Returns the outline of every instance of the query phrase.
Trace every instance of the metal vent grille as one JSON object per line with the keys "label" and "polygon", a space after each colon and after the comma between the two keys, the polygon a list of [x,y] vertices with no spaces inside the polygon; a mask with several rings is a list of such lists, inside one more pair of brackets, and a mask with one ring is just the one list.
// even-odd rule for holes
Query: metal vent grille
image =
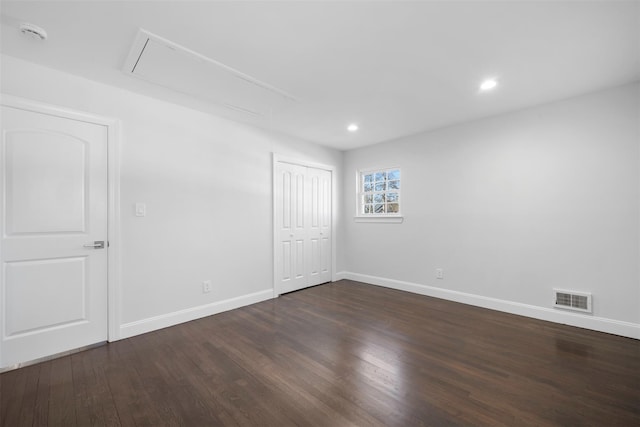
{"label": "metal vent grille", "polygon": [[592,297],[590,293],[554,289],[555,295],[554,307],[592,313]]}

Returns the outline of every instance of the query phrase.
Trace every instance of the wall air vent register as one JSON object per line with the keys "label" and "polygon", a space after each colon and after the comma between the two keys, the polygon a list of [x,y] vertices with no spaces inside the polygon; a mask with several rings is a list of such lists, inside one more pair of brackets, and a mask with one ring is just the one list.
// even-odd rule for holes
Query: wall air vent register
{"label": "wall air vent register", "polygon": [[571,310],[592,313],[592,295],[589,293],[565,290],[561,289],[554,289],[555,300],[554,301],[554,307]]}

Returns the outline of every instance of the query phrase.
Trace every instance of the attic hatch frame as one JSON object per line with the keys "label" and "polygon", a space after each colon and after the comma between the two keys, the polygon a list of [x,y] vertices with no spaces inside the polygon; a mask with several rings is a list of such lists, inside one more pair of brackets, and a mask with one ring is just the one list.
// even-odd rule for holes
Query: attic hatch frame
{"label": "attic hatch frame", "polygon": [[[204,65],[211,72],[213,79],[218,72],[218,77],[235,78],[238,86],[248,83],[256,88],[256,97],[274,95],[283,102],[298,102],[297,98],[283,90],[259,80],[247,74],[195,51],[157,35],[141,28],[138,32],[122,68],[123,73],[149,83],[190,96],[214,103],[235,111],[255,116],[264,116],[271,113],[271,111],[260,111],[232,101],[218,100],[213,100],[197,96],[193,91],[186,91],[137,72],[140,63],[151,42],[174,51],[187,59]],[[233,91],[233,87],[229,90]]]}

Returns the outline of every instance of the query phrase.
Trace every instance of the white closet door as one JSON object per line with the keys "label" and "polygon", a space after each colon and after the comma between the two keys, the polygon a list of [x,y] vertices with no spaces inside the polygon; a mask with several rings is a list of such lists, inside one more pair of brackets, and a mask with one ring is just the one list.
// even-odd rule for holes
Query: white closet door
{"label": "white closet door", "polygon": [[275,293],[280,294],[331,281],[331,171],[301,166],[284,162],[276,162],[275,184],[275,232],[276,240],[274,260],[275,264]]}
{"label": "white closet door", "polygon": [[279,282],[277,286],[278,293],[284,293],[305,287],[307,282],[306,261],[307,232],[306,228],[306,194],[307,190],[306,179],[306,168],[291,164],[278,162],[276,166],[276,233],[278,240],[276,252],[276,276]]}
{"label": "white closet door", "polygon": [[309,206],[309,211],[308,242],[309,246],[308,255],[308,266],[309,286],[315,285],[331,281],[331,172],[326,170],[312,168],[308,168],[307,174],[310,200]]}
{"label": "white closet door", "polygon": [[1,272],[0,283],[0,329],[2,333],[0,344],[0,367],[6,367],[107,340],[107,249],[93,246],[98,241],[107,242],[107,130],[105,126],[6,106],[2,106],[2,137],[0,155],[0,197],[2,204],[0,251]]}

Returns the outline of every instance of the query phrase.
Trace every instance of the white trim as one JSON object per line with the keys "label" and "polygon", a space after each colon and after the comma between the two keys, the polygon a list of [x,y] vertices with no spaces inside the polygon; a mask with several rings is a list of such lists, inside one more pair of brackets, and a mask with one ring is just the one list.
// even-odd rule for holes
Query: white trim
{"label": "white trim", "polygon": [[350,272],[341,272],[341,276],[346,279],[438,298],[509,313],[572,326],[623,336],[640,340],[640,324],[576,313],[531,305],[445,289],[414,283]]}
{"label": "white trim", "polygon": [[120,267],[121,263],[120,254],[120,158],[121,127],[120,120],[78,111],[10,95],[0,94],[0,104],[19,109],[101,125],[107,127],[108,170],[108,220],[108,266],[107,279],[108,295],[107,299],[108,309],[108,316],[107,337],[108,341],[114,341],[120,338],[119,334],[120,314],[121,305],[120,300]]}
{"label": "white trim", "polygon": [[273,165],[278,162],[283,163],[287,163],[305,167],[309,167],[317,169],[327,170],[333,173],[335,170],[335,166],[319,163],[311,162],[294,158],[289,157],[280,155],[274,152],[272,153],[273,157]]}
{"label": "white trim", "polygon": [[[372,222],[403,223],[402,205],[403,207],[402,188],[405,186],[402,184],[404,175],[400,166],[394,166],[392,167],[366,168],[360,168],[356,170],[356,182],[355,213],[354,218],[355,222]],[[400,170],[400,179],[401,185],[397,192],[399,195],[399,212],[390,214],[386,213],[382,214],[367,214],[361,213],[360,206],[361,208],[360,199],[362,194],[361,187],[361,181],[362,175],[371,172],[394,170],[395,169]]]}
{"label": "white trim", "polygon": [[331,210],[332,226],[331,224],[332,240],[332,262],[331,275],[332,281],[336,281],[337,255],[337,242],[338,238],[336,230],[336,224],[338,220],[338,195],[337,188],[338,186],[335,167],[330,169],[331,173],[331,183],[332,193],[331,204],[332,202]]}
{"label": "white trim", "polygon": [[331,172],[332,197],[331,202],[331,226],[332,248],[332,260],[331,273],[332,281],[338,280],[336,273],[337,253],[336,246],[337,238],[336,231],[337,209],[337,190],[336,167],[331,165],[311,162],[280,155],[274,152],[272,154],[272,184],[271,188],[272,194],[272,220],[273,242],[272,247],[273,251],[272,256],[273,260],[272,265],[273,272],[272,277],[273,298],[280,296],[278,295],[276,288],[277,279],[276,274],[276,256],[278,237],[278,232],[276,228],[276,193],[275,189],[276,181],[276,163],[287,163],[305,167],[326,170]]}
{"label": "white trim", "polygon": [[277,278],[276,255],[277,251],[278,233],[276,228],[277,208],[276,192],[277,176],[276,165],[278,161],[278,156],[274,153],[272,153],[272,181],[271,185],[272,199],[272,267],[272,294],[273,298],[277,298],[279,295],[276,289]]}
{"label": "white trim", "polygon": [[354,222],[361,223],[401,223],[405,220],[403,216],[393,216],[388,215],[388,216],[354,216]]}
{"label": "white trim", "polygon": [[128,323],[121,325],[119,334],[122,339],[161,329],[194,320],[253,304],[267,300],[272,299],[273,295],[272,289],[265,290],[229,299],[195,307],[185,309]]}
{"label": "white trim", "polygon": [[108,217],[108,252],[109,256],[108,271],[108,341],[112,342],[120,339],[120,330],[122,302],[121,297],[121,264],[122,264],[120,247],[121,237],[120,233],[121,229],[120,188],[121,142],[123,141],[122,128],[119,120],[115,120],[113,124],[108,126],[108,167],[109,183],[108,204],[109,208]]}

